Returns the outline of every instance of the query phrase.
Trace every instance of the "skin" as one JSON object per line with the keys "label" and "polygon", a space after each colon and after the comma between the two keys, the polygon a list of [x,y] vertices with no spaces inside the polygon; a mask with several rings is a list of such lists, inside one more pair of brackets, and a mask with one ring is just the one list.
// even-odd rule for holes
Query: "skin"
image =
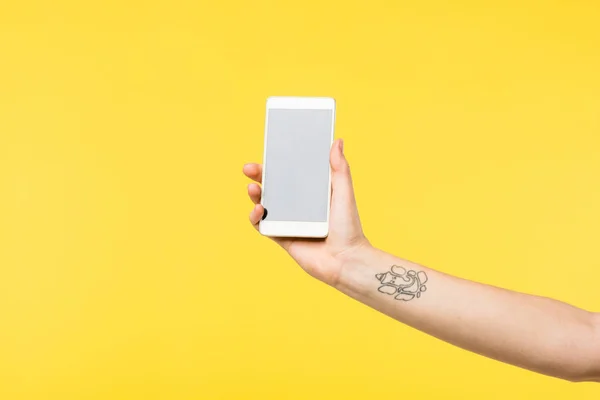
{"label": "skin", "polygon": [[[329,236],[325,239],[270,238],[284,249],[307,273],[353,298],[399,321],[461,348],[504,362],[544,374],[575,382],[586,381],[600,382],[600,316],[556,300],[511,291],[454,277],[395,256],[378,249],[370,243],[363,233],[355,199],[349,165],[343,153],[343,140],[337,140],[332,146],[330,157],[332,177],[332,192]],[[420,297],[407,301],[400,301],[379,291],[381,284],[375,275],[389,271],[393,265],[417,272],[423,272],[427,275],[426,290]],[[253,163],[244,165],[243,173],[255,182],[248,185],[248,195],[255,205],[249,216],[250,222],[256,229],[265,211],[260,204],[262,165]]]}

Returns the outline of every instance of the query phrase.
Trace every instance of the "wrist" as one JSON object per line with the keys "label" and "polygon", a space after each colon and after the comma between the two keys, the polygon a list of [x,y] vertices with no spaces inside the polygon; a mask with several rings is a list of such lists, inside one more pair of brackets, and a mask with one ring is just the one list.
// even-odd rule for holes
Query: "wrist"
{"label": "wrist", "polygon": [[355,298],[368,293],[367,289],[370,285],[372,278],[374,279],[375,270],[381,257],[383,252],[373,246],[366,239],[365,242],[337,256],[340,267],[338,276],[333,286],[340,291]]}

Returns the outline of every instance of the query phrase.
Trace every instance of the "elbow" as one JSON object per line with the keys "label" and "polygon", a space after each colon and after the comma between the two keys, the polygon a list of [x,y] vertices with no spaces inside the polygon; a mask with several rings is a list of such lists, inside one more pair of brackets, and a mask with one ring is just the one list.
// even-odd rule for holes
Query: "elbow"
{"label": "elbow", "polygon": [[569,382],[574,383],[580,383],[591,382],[600,383],[600,374],[596,373],[592,374],[576,374],[568,376],[560,377],[558,378],[561,378]]}
{"label": "elbow", "polygon": [[596,374],[574,374],[572,375],[564,376],[558,378],[561,378],[567,381],[572,383],[576,383],[595,382],[600,383],[600,375]]}
{"label": "elbow", "polygon": [[589,334],[587,343],[583,346],[584,352],[579,359],[578,367],[574,368],[566,374],[559,377],[561,378],[574,383],[585,382],[600,382],[600,313],[590,313],[589,316],[588,330]]}

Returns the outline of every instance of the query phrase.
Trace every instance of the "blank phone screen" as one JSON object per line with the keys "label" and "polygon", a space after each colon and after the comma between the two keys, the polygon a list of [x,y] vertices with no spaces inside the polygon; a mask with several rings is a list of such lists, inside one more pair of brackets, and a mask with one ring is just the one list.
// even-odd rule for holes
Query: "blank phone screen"
{"label": "blank phone screen", "polygon": [[333,111],[325,109],[269,109],[267,121],[267,134],[263,201],[263,205],[267,211],[266,221],[326,222],[329,191],[329,157],[333,118]]}

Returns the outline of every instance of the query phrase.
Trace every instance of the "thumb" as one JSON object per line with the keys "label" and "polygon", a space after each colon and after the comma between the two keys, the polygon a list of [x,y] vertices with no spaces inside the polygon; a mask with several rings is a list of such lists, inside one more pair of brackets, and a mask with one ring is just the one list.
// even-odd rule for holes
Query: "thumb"
{"label": "thumb", "polygon": [[341,201],[347,205],[355,206],[355,201],[353,188],[349,165],[343,151],[343,140],[338,138],[334,143],[331,149],[330,156],[330,161],[332,172],[332,186],[333,196],[336,202]]}

